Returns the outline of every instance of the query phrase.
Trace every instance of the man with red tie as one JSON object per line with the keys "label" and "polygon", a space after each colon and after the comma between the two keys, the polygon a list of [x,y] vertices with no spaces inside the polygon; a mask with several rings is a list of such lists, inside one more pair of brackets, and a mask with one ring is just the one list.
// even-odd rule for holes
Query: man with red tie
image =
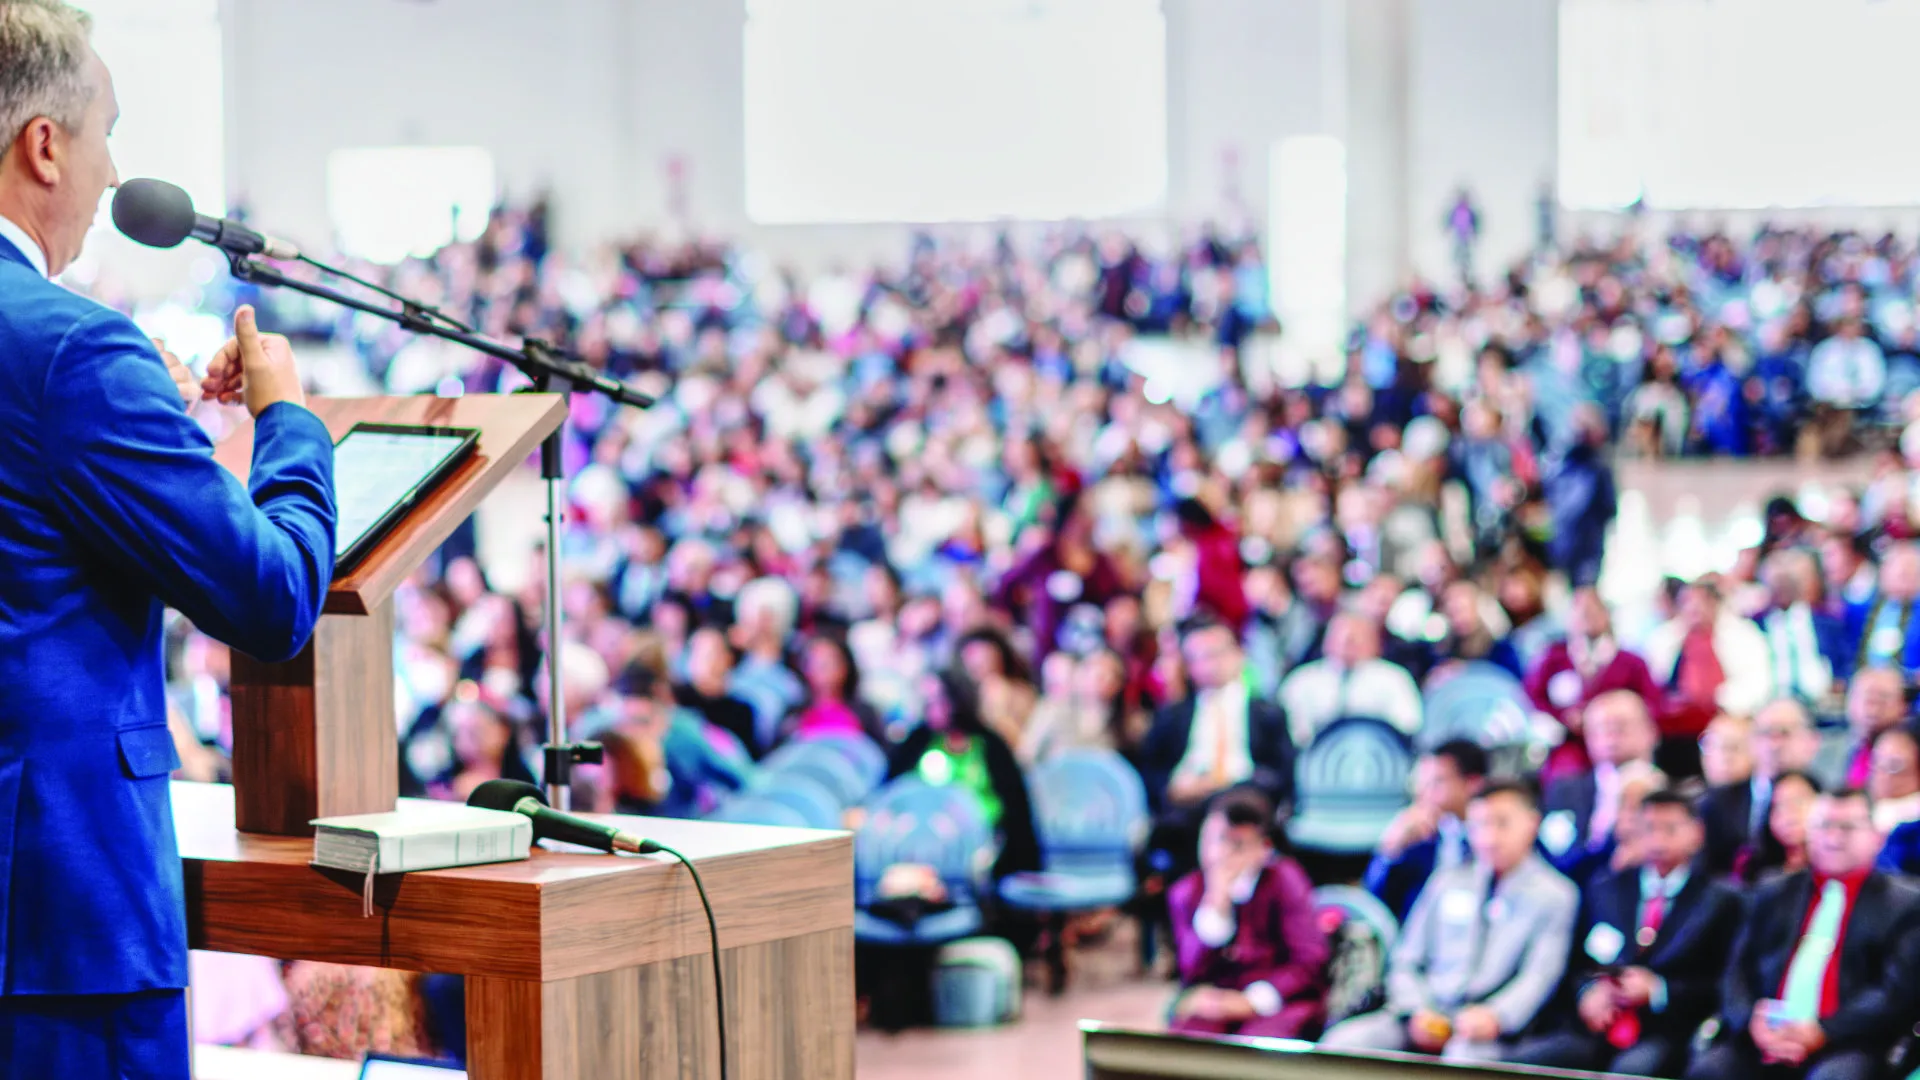
{"label": "man with red tie", "polygon": [[1686,1065],[1690,1037],[1719,1004],[1718,986],[1743,918],[1742,900],[1729,886],[1713,881],[1699,859],[1705,832],[1690,798],[1665,790],[1651,793],[1641,803],[1639,831],[1645,862],[1599,878],[1587,890],[1574,970],[1578,996],[1577,1016],[1565,1031],[1524,1042],[1507,1058],[1515,1063],[1653,1077],[1676,1077]]}
{"label": "man with red tie", "polygon": [[1722,986],[1721,1030],[1717,1042],[1694,1061],[1687,1080],[1869,1080],[1880,1075],[1889,1050],[1906,1035],[1920,1008],[1920,892],[1911,883],[1873,870],[1881,838],[1872,826],[1866,795],[1853,787],[1820,796],[1811,813],[1808,827],[1810,868],[1760,886]]}

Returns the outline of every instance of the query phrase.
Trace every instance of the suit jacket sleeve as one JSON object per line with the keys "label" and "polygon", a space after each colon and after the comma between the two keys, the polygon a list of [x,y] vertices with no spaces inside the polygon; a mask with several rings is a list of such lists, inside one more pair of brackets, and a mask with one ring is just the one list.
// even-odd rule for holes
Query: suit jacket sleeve
{"label": "suit jacket sleeve", "polygon": [[1430,1007],[1432,1002],[1425,975],[1430,928],[1436,896],[1440,890],[1430,887],[1423,890],[1406,919],[1390,956],[1386,981],[1387,999],[1386,1010],[1393,1014],[1408,1015],[1420,1009]]}
{"label": "suit jacket sleeve", "polygon": [[1496,1013],[1503,1036],[1516,1035],[1531,1022],[1555,991],[1564,975],[1571,948],[1573,929],[1578,907],[1578,893],[1570,884],[1555,882],[1563,886],[1550,894],[1543,892],[1541,901],[1549,906],[1544,918],[1530,939],[1518,970],[1503,988],[1489,997],[1484,1004]]}
{"label": "suit jacket sleeve", "polygon": [[1157,810],[1163,807],[1167,787],[1184,751],[1184,728],[1191,718],[1184,705],[1174,704],[1163,708],[1157,713],[1141,747],[1140,770],[1150,803]]}
{"label": "suit jacket sleeve", "polygon": [[1403,920],[1407,918],[1413,896],[1431,874],[1437,860],[1438,842],[1431,839],[1409,847],[1396,858],[1377,853],[1369,863],[1363,881],[1366,890],[1387,905],[1396,917]]}
{"label": "suit jacket sleeve", "polygon": [[1759,979],[1758,968],[1767,937],[1758,924],[1768,921],[1768,913],[1781,899],[1779,889],[1768,889],[1754,894],[1752,903],[1740,921],[1721,988],[1721,1036],[1747,1031],[1758,996]]}
{"label": "suit jacket sleeve", "polygon": [[245,487],[213,458],[211,439],[187,413],[165,366],[131,322],[104,308],[74,326],[57,350],[49,371],[58,377],[44,391],[40,425],[52,500],[80,542],[131,583],[185,614],[199,629],[261,660],[280,661],[301,651],[312,632],[332,577],[336,517],[331,439],[323,423],[307,409],[290,403],[273,404],[256,419],[250,483]]}
{"label": "suit jacket sleeve", "polygon": [[1332,948],[1320,927],[1311,896],[1312,884],[1302,867],[1288,859],[1275,863],[1274,872],[1275,888],[1268,891],[1269,902],[1279,910],[1260,913],[1263,920],[1277,924],[1287,958],[1285,963],[1271,968],[1250,970],[1238,981],[1242,988],[1257,982],[1267,982],[1286,1000],[1293,1000],[1320,986]]}
{"label": "suit jacket sleeve", "polygon": [[1276,808],[1283,809],[1291,805],[1294,793],[1294,775],[1295,753],[1284,708],[1271,702],[1255,700],[1249,704],[1250,742],[1256,768],[1256,782],[1273,797]]}

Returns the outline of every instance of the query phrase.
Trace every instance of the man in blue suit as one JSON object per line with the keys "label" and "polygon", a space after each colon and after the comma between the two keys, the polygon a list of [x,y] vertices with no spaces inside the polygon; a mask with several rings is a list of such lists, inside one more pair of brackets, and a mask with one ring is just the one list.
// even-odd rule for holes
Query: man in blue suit
{"label": "man in blue suit", "polygon": [[[330,437],[305,402],[286,341],[259,333],[245,307],[202,384],[122,316],[49,282],[77,257],[105,189],[117,182],[106,139],[117,110],[110,75],[89,44],[87,17],[60,0],[0,0],[0,506],[0,1078],[183,1078],[189,1075],[185,909],[168,787],[177,758],[168,732],[162,666],[162,609],[176,607],[202,630],[263,660],[283,660],[304,648],[332,576],[335,523]],[[256,422],[251,478],[246,488],[214,461],[209,438],[186,410],[204,392],[224,402],[244,401]]]}

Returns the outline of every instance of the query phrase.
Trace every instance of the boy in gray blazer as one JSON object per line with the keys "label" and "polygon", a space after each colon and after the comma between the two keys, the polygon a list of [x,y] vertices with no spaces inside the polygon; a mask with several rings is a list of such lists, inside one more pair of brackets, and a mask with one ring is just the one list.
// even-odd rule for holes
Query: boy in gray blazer
{"label": "boy in gray blazer", "polygon": [[1494,783],[1476,793],[1468,809],[1467,830],[1474,861],[1436,872],[1410,912],[1389,962],[1386,1008],[1344,1021],[1328,1032],[1321,1045],[1326,1048],[1425,1052],[1456,1060],[1496,1061],[1529,1024],[1560,983],[1568,959],[1579,899],[1576,887],[1534,851],[1541,816],[1530,788],[1519,783]]}

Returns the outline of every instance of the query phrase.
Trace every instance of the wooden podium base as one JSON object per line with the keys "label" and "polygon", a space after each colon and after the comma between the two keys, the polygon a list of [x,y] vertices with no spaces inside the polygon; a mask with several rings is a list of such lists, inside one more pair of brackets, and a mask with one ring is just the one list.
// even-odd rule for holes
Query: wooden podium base
{"label": "wooden podium base", "polygon": [[[542,852],[525,861],[390,876],[378,882],[375,916],[363,917],[359,877],[311,868],[312,840],[240,833],[235,829],[233,790],[223,785],[173,784],[175,819],[185,876],[190,944],[195,948],[467,976],[468,1070],[473,1080],[630,1080],[667,1076],[719,1080],[711,964],[705,918],[689,874],[669,858]],[[844,833],[625,817],[623,828],[684,851],[701,869],[719,926],[732,1080],[801,1077],[811,1080],[851,1080],[853,1074],[852,843]]]}

